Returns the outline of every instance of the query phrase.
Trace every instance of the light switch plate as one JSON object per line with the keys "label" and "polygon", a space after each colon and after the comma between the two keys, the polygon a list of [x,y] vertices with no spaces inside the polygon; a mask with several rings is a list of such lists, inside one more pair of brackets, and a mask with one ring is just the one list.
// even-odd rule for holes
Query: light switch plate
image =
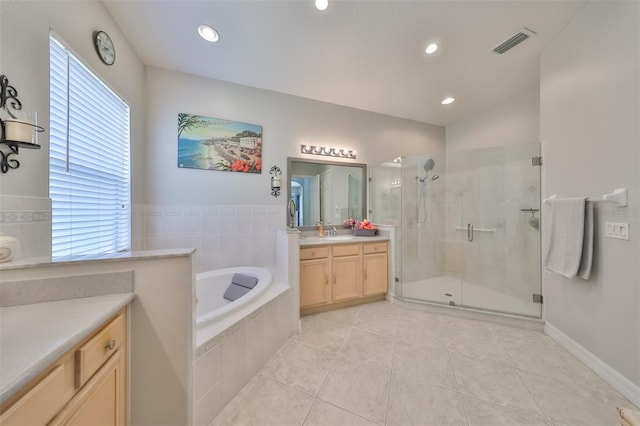
{"label": "light switch plate", "polygon": [[610,238],[626,240],[629,240],[629,223],[625,223],[605,222],[605,237]]}

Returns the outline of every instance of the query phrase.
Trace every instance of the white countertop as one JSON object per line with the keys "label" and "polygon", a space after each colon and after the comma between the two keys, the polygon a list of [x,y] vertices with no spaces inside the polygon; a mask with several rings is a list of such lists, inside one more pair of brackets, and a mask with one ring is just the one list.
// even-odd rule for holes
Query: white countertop
{"label": "white countertop", "polygon": [[352,236],[349,234],[346,235],[342,234],[338,234],[337,238],[350,235],[350,239],[332,239],[333,237],[304,236],[300,238],[300,247],[306,247],[322,245],[346,244],[388,241],[390,236],[386,235],[379,235],[367,237],[359,236]]}
{"label": "white countertop", "polygon": [[47,368],[54,362],[134,299],[136,293],[121,293],[108,295],[0,308],[0,404],[10,397]]}

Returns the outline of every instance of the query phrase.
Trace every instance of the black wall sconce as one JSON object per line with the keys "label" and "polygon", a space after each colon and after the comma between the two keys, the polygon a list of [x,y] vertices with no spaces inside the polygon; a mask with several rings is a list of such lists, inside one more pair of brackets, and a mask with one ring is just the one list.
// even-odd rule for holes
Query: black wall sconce
{"label": "black wall sconce", "polygon": [[32,149],[40,149],[38,142],[38,133],[44,132],[44,128],[37,125],[37,113],[29,114],[21,113],[22,105],[18,98],[18,93],[16,89],[9,84],[8,78],[4,75],[0,75],[0,146],[7,146],[9,151],[0,149],[0,171],[5,174],[11,169],[16,169],[20,166],[20,162],[16,159],[11,157],[19,154],[19,148]]}
{"label": "black wall sconce", "polygon": [[277,198],[280,194],[281,184],[281,180],[279,176],[282,174],[281,169],[277,166],[274,165],[270,170],[269,173],[273,175],[271,178],[271,195]]}

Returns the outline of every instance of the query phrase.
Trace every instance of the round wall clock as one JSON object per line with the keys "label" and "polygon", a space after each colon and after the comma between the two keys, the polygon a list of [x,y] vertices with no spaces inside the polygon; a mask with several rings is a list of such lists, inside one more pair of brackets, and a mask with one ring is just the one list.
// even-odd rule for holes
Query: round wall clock
{"label": "round wall clock", "polygon": [[108,34],[103,31],[97,31],[94,36],[94,42],[97,53],[100,58],[104,64],[109,65],[114,64],[116,56],[114,44]]}

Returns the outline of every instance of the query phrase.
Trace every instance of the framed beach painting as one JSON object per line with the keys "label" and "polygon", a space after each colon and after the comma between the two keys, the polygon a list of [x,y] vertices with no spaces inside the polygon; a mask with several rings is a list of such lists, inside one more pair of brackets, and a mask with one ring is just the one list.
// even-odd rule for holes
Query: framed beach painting
{"label": "framed beach painting", "polygon": [[200,169],[252,173],[261,173],[262,163],[262,126],[183,113],[178,113],[178,167]]}

